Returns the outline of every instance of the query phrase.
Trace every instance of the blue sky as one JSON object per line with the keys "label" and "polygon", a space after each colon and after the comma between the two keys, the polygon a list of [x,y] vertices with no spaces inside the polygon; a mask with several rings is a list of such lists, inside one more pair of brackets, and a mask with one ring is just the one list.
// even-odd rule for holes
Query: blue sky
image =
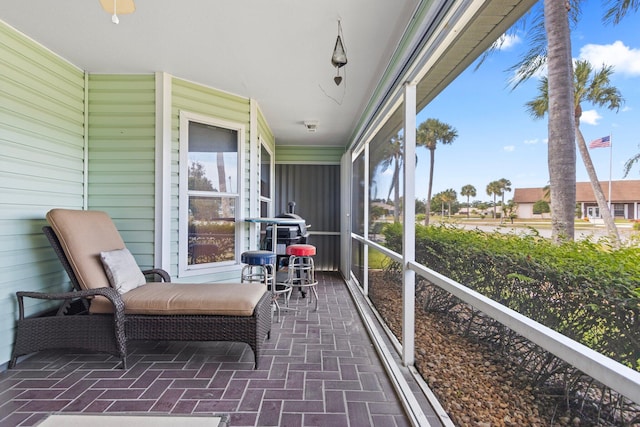
{"label": "blue sky", "polygon": [[[532,79],[512,90],[508,83],[511,76],[506,70],[516,63],[527,49],[526,35],[521,33],[510,39],[501,51],[493,53],[477,71],[474,63],[417,116],[418,124],[432,116],[456,128],[459,137],[450,145],[439,145],[435,151],[435,164],[433,194],[453,187],[461,201],[460,190],[466,183],[476,187],[477,196],[471,200],[492,201],[485,191],[488,183],[503,178],[510,180],[513,188],[542,187],[548,184],[547,149],[547,118],[536,120],[530,117],[524,106],[537,95],[538,79]],[[603,8],[600,1],[583,1],[583,10],[579,24],[572,32],[572,53],[574,58],[587,59],[598,70],[603,63],[615,67],[611,83],[620,90],[625,102],[618,112],[583,104],[583,114],[580,127],[587,142],[611,134],[614,149],[604,148],[591,149],[590,153],[600,181],[609,181],[610,170],[613,181],[622,179],[624,163],[640,151],[640,33],[637,29],[640,22],[640,12],[628,16],[618,26],[602,24]],[[425,200],[427,192],[429,156],[426,148],[418,148],[417,181],[417,197]],[[577,151],[577,181],[589,181],[580,156]],[[636,165],[626,179],[640,179],[640,166]],[[506,193],[505,201],[514,197],[512,192]]]}

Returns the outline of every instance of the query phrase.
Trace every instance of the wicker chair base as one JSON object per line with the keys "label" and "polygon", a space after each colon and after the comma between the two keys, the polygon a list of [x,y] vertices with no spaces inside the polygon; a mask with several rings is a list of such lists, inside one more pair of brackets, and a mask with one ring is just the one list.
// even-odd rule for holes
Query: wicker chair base
{"label": "wicker chair base", "polygon": [[201,341],[222,341],[245,342],[253,350],[256,370],[264,338],[270,338],[271,320],[271,298],[269,293],[265,293],[256,306],[253,316],[233,316],[171,315],[163,316],[125,315],[123,336],[117,336],[113,315],[89,315],[85,314],[37,317],[19,319],[16,324],[16,338],[11,358],[8,367],[12,368],[16,365],[18,357],[39,351],[53,349],[72,349],[112,354],[122,359],[122,368],[127,368],[127,357],[126,342],[132,340]]}
{"label": "wicker chair base", "polygon": [[19,356],[30,354],[38,351],[54,349],[68,349],[108,353],[123,359],[124,350],[119,347],[114,329],[114,320],[112,315],[79,315],[47,316],[21,319],[16,322],[16,336],[11,358],[8,367],[14,367]]}
{"label": "wicker chair base", "polygon": [[252,316],[237,316],[177,315],[170,316],[156,315],[126,315],[125,328],[125,333],[127,340],[178,341],[223,341],[242,342],[248,344],[254,353],[255,367],[257,369],[262,347],[265,337],[270,338],[271,320],[271,299],[269,293],[265,293],[257,305]]}

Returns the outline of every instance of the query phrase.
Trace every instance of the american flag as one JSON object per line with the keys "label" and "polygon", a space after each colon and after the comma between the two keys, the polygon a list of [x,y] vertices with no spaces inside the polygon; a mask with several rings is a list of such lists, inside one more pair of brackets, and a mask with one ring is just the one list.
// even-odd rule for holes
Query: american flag
{"label": "american flag", "polygon": [[607,136],[594,140],[589,143],[589,147],[590,149],[597,148],[602,148],[609,147],[611,146],[610,137],[611,136]]}

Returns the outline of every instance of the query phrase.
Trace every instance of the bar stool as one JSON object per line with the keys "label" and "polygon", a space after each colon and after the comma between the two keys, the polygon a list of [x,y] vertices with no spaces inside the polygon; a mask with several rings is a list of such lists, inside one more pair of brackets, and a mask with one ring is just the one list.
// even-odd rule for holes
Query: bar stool
{"label": "bar stool", "polygon": [[241,276],[241,282],[261,282],[269,287],[274,280],[274,267],[276,259],[276,254],[270,251],[262,250],[254,250],[241,253],[241,262],[245,264],[242,269]]}
{"label": "bar stool", "polygon": [[285,299],[288,303],[289,295],[292,293],[290,288],[281,284],[277,284],[275,278],[275,269],[276,255],[274,252],[265,250],[257,250],[253,251],[247,251],[241,254],[241,262],[247,264],[242,268],[241,279],[241,283],[259,282],[265,284],[272,295],[272,307],[277,313],[277,320],[280,321],[280,312],[281,308],[278,302],[279,296],[285,294]]}
{"label": "bar stool", "polygon": [[[286,247],[286,252],[289,256],[287,285],[292,289],[297,287],[304,293],[305,288],[310,288],[312,293],[315,298],[315,312],[318,308],[317,281],[315,278],[315,272],[314,261],[312,257],[316,254],[316,250],[315,246],[308,244],[293,244]],[[311,299],[311,294],[307,302],[308,304]]]}

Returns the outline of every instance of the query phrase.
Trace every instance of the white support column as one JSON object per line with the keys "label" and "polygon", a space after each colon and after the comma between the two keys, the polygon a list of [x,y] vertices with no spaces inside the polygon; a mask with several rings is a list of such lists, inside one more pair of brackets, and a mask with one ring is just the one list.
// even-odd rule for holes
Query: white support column
{"label": "white support column", "polygon": [[415,175],[416,161],[415,157],[416,147],[416,85],[412,83],[405,83],[404,92],[404,196],[403,223],[403,294],[402,361],[405,366],[414,365],[415,353],[415,272],[408,269],[408,264],[415,261]]}
{"label": "white support column", "polygon": [[342,256],[340,258],[340,271],[345,278],[350,278],[351,274],[352,256],[352,239],[351,235],[352,229],[352,215],[351,211],[352,207],[352,176],[353,172],[352,163],[352,154],[349,150],[341,157],[341,172],[340,176],[341,202],[340,241],[340,252]]}
{"label": "white support column", "polygon": [[[260,165],[258,161],[261,151],[258,135],[258,129],[257,122],[258,118],[257,109],[257,103],[252,97],[250,100],[250,115],[249,138],[249,148],[248,152],[249,158],[249,217],[260,217],[260,208],[259,174],[261,171]],[[259,240],[258,235],[259,225],[252,223],[249,226],[249,249],[259,248]],[[242,193],[241,198],[246,196]]]}
{"label": "white support column", "polygon": [[88,199],[88,188],[89,176],[88,178],[89,171],[88,167],[89,155],[89,137],[88,133],[89,113],[89,74],[84,71],[84,121],[85,125],[83,129],[83,209],[86,210],[89,208]]}
{"label": "white support column", "polygon": [[154,266],[170,272],[170,258],[171,212],[171,149],[172,143],[171,136],[172,76],[163,72],[156,72],[155,77],[156,103],[155,152],[155,233]]}
{"label": "white support column", "polygon": [[[363,219],[364,225],[363,236],[368,242],[369,236],[369,219],[370,203],[369,197],[370,193],[369,182],[370,177],[369,162],[369,144],[366,144],[364,148],[364,161],[366,166],[364,168],[364,178],[365,187],[363,197],[364,214]],[[365,244],[363,247],[364,252],[363,255],[363,262],[364,268],[363,281],[362,285],[364,294],[368,296],[369,294],[369,259],[368,254],[369,250],[369,246]]]}

